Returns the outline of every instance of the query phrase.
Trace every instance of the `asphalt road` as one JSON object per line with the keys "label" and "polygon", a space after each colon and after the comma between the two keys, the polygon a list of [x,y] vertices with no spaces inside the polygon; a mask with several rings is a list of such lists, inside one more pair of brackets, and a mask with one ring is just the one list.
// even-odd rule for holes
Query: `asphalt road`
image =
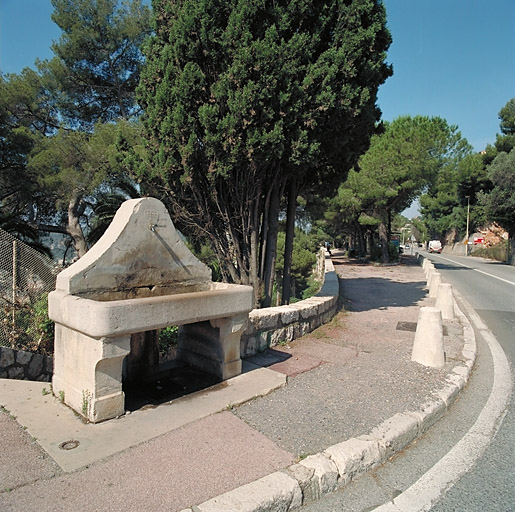
{"label": "asphalt road", "polygon": [[[478,352],[475,368],[467,386],[451,409],[429,432],[410,447],[380,468],[360,478],[341,490],[325,497],[317,503],[303,507],[303,512],[362,512],[374,510],[405,511],[430,510],[437,512],[463,511],[468,512],[501,511],[515,511],[515,405],[512,399],[496,424],[492,435],[477,434],[475,430],[482,420],[488,420],[489,408],[500,386],[508,390],[514,375],[507,362],[513,367],[515,360],[515,267],[477,258],[429,254],[425,253],[435,264],[445,282],[451,283],[472,308],[469,313],[476,319],[475,328]],[[465,469],[458,455],[460,446],[471,451],[475,450],[474,441],[470,444],[471,433],[487,447],[475,461],[473,467]],[[417,496],[432,487],[437,497],[430,506]],[[453,485],[437,486],[442,472],[448,472]],[[404,496],[404,506],[392,504],[392,500],[401,503]],[[500,361],[504,363],[504,372],[499,372]],[[477,328],[483,321],[488,329]]]}
{"label": "asphalt road", "polygon": [[[462,257],[442,255],[430,255],[436,267],[442,275],[443,280],[452,284],[470,303],[495,336],[502,347],[513,369],[515,361],[515,267],[474,257]],[[438,512],[455,510],[478,511],[490,510],[495,511],[515,511],[515,481],[513,477],[515,473],[515,402],[512,398],[503,422],[496,436],[474,468],[463,477],[432,510]]]}

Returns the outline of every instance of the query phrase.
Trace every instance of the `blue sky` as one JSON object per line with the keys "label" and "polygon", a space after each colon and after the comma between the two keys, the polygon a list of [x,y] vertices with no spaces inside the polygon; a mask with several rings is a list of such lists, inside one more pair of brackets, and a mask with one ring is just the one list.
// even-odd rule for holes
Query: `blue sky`
{"label": "blue sky", "polygon": [[[392,120],[403,114],[439,116],[456,125],[476,150],[481,151],[489,143],[493,143],[499,130],[498,112],[515,94],[515,0],[385,0],[388,17],[388,25],[393,37],[393,43],[388,54],[388,60],[394,67],[394,75],[380,88],[378,102],[385,120]],[[44,59],[52,56],[50,44],[59,38],[60,31],[50,18],[53,9],[50,0],[0,0],[0,70],[4,73],[17,73],[24,67],[33,65],[36,58]]]}

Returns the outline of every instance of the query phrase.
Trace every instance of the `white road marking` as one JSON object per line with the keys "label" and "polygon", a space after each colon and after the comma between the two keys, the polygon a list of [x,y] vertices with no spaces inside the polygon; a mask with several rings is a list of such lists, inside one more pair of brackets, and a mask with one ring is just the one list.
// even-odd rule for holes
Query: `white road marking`
{"label": "white road marking", "polygon": [[460,301],[466,308],[469,316],[488,346],[492,354],[494,369],[494,378],[491,392],[485,405],[474,424],[458,443],[426,473],[410,487],[391,502],[374,509],[374,512],[415,512],[428,511],[465,473],[469,471],[482,454],[497,432],[505,416],[513,385],[509,362],[502,348],[495,337],[468,303],[460,296]]}
{"label": "white road marking", "polygon": [[474,271],[481,273],[490,277],[492,277],[499,280],[511,285],[515,286],[515,282],[511,281],[505,279],[486,272],[481,270],[461,263],[447,258],[440,255],[438,256],[442,259],[461,266]]}

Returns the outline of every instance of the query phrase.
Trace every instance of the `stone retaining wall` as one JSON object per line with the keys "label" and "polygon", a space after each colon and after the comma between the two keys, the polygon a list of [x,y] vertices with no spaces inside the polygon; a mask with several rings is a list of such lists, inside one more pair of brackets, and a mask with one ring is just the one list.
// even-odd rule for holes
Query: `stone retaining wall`
{"label": "stone retaining wall", "polygon": [[[323,251],[323,256],[320,260],[319,271],[325,262],[324,280],[321,290],[313,297],[290,305],[261,309],[252,310],[249,314],[249,324],[241,339],[241,358],[248,357],[275,345],[281,342],[288,342],[307,334],[328,321],[336,314],[339,294],[339,281],[331,260]],[[53,359],[48,356],[10,349],[5,347],[0,347],[0,378],[9,378],[23,380],[51,381],[53,369]]]}
{"label": "stone retaining wall", "polygon": [[310,298],[290,305],[252,310],[249,314],[249,324],[241,339],[241,358],[248,357],[275,345],[281,342],[289,342],[310,332],[328,321],[336,314],[339,294],[339,281],[332,262],[328,256],[324,256],[325,260],[325,269],[323,286],[317,294]]}
{"label": "stone retaining wall", "polygon": [[5,347],[0,347],[0,378],[5,378],[23,380],[30,380],[46,382],[50,382],[52,378],[53,368],[53,358],[45,355],[16,350]]}

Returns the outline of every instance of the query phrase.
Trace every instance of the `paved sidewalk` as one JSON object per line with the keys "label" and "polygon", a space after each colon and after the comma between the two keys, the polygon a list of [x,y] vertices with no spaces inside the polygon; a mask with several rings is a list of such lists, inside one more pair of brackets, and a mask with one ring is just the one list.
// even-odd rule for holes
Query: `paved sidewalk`
{"label": "paved sidewalk", "polygon": [[[301,339],[269,350],[245,361],[246,373],[229,382],[183,399],[96,425],[85,425],[43,389],[49,384],[0,380],[0,403],[7,409],[0,413],[0,511],[109,511],[176,511],[195,506],[201,511],[263,510],[243,502],[248,498],[257,502],[270,491],[272,502],[277,483],[287,495],[292,475],[313,469],[298,479],[311,487],[302,489],[305,496],[327,491],[333,470],[321,470],[327,448],[337,464],[341,445],[378,431],[385,437],[393,419],[421,426],[444,412],[446,401],[457,392],[449,388],[449,378],[455,367],[471,367],[462,353],[464,341],[464,318],[445,323],[446,366],[441,369],[426,368],[410,360],[419,307],[435,304],[428,296],[424,272],[413,257],[404,257],[401,266],[374,266],[343,258],[336,252],[332,258],[340,278],[343,309],[331,323]],[[71,450],[61,450],[60,443],[79,439],[81,445]],[[296,485],[289,499],[289,506],[296,504],[299,492]],[[373,442],[384,449],[392,444]]]}

